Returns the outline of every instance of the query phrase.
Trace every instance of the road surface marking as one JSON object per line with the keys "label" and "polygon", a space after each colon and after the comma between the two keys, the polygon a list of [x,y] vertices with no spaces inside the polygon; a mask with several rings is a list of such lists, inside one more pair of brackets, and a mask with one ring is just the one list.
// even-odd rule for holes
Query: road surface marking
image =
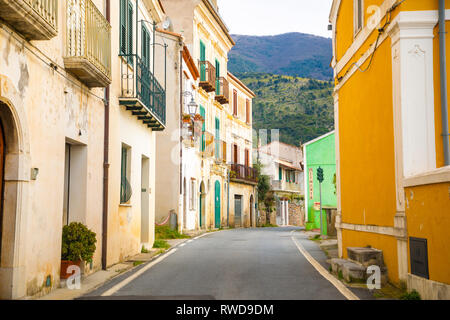
{"label": "road surface marking", "polygon": [[185,243],[183,243],[179,245],[179,247],[183,247],[187,244]]}
{"label": "road surface marking", "polygon": [[349,300],[361,300],[340,281],[333,276],[318,262],[310,255],[292,234],[295,230],[291,232],[292,238],[298,249],[313,267],[326,279],[330,282]]}
{"label": "road surface marking", "polygon": [[162,261],[177,251],[177,249],[172,249],[164,255],[158,258],[141,269],[140,270],[116,285],[111,288],[102,294],[100,295],[103,296],[110,296],[112,295],[125,286],[140,276],[151,268],[155,265]]}

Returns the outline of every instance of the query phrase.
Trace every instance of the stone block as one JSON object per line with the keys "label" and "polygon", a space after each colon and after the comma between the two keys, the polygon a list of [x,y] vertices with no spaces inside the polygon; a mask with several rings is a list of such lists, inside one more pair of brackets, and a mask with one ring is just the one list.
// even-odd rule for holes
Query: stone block
{"label": "stone block", "polygon": [[377,249],[371,248],[366,248],[348,247],[347,250],[349,259],[362,265],[367,268],[368,266],[375,265],[382,267],[384,267],[383,256],[382,251]]}

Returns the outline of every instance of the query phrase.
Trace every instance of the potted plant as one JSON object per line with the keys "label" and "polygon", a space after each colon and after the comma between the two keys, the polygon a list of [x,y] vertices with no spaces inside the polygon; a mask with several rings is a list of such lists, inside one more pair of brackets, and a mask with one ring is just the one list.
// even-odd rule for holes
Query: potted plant
{"label": "potted plant", "polygon": [[194,117],[194,121],[204,122],[202,121],[204,121],[203,117],[199,114],[196,114]]}
{"label": "potted plant", "polygon": [[71,274],[67,274],[67,270],[71,265],[75,265],[79,267],[82,261],[90,263],[92,261],[93,255],[96,249],[96,234],[90,230],[84,225],[80,223],[73,222],[63,227],[62,240],[61,265],[60,278],[65,279],[69,278]]}
{"label": "potted plant", "polygon": [[191,116],[188,114],[183,114],[182,119],[183,123],[190,123],[191,121]]}

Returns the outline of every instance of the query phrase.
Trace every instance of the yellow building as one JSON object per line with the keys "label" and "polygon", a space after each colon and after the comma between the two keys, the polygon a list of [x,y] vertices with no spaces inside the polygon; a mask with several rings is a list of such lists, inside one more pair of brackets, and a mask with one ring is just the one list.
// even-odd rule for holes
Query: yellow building
{"label": "yellow building", "polygon": [[253,153],[252,106],[252,100],[256,95],[238,79],[228,71],[228,78],[230,86],[230,104],[225,109],[227,116],[226,129],[227,161],[230,165],[230,178],[229,187],[230,189],[228,197],[229,205],[228,217],[229,225],[236,227],[252,227],[256,226],[256,219],[255,210],[256,198],[255,187],[257,184],[257,173],[253,166]]}
{"label": "yellow building", "polygon": [[[448,142],[448,121],[442,118],[442,111],[449,107],[441,108],[441,79],[448,77],[448,70],[440,72],[442,59],[450,57],[450,36],[446,34],[445,56],[440,57],[440,45],[438,0],[407,0],[403,1],[387,0],[333,0],[330,19],[333,29],[333,65],[335,80],[335,105],[338,211],[337,224],[340,257],[347,257],[346,247],[370,247],[382,249],[390,281],[397,284],[407,283],[409,290],[415,289],[426,299],[450,298],[450,276],[448,269],[450,262],[450,251],[446,247],[450,240],[448,229],[450,225],[450,165],[444,162],[444,144]],[[443,10],[446,27],[450,27],[450,16]],[[450,9],[450,2],[446,1],[446,8]]]}

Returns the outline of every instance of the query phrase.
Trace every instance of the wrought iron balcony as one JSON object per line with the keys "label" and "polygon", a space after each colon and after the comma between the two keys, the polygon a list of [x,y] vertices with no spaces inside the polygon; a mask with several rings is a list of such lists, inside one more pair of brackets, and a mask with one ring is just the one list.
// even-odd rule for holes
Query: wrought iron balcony
{"label": "wrought iron balcony", "polygon": [[199,85],[207,92],[214,92],[216,89],[216,70],[215,68],[210,62],[206,61],[199,61],[200,77],[200,81]]}
{"label": "wrought iron balcony", "polygon": [[154,76],[149,67],[138,55],[134,54],[128,55],[121,55],[122,59],[121,72],[121,81],[122,95],[119,99],[119,103],[124,106],[147,125],[150,128],[155,131],[162,131],[165,129],[166,117],[166,94],[164,89]]}
{"label": "wrought iron balcony", "polygon": [[67,14],[66,57],[64,57],[64,62],[66,69],[91,88],[96,87],[107,87],[111,82],[111,27],[109,23],[91,0],[67,0]]}
{"label": "wrought iron balcony", "polygon": [[237,182],[241,182],[245,183],[254,184],[256,185],[258,183],[258,179],[257,170],[254,168],[249,167],[244,165],[236,164],[232,164],[231,167],[231,180]]}
{"label": "wrought iron balcony", "polygon": [[222,77],[219,77],[216,81],[216,95],[215,100],[219,102],[220,104],[224,105],[229,103],[229,84],[226,78]]}
{"label": "wrought iron balcony", "polygon": [[58,0],[0,0],[0,18],[8,23],[25,37],[29,40],[49,40],[57,35],[58,11]]}

